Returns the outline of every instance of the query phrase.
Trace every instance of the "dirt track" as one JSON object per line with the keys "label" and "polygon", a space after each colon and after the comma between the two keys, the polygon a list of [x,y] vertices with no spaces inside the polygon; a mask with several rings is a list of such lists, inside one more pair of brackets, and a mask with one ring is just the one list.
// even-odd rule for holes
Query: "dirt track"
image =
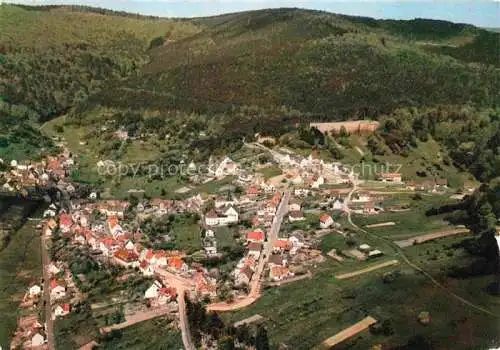
{"label": "dirt track", "polygon": [[471,230],[465,229],[455,229],[443,231],[412,237],[408,239],[404,240],[397,241],[393,242],[397,245],[402,248],[406,247],[411,246],[416,243],[417,244],[436,239],[460,234],[469,234]]}
{"label": "dirt track", "polygon": [[322,345],[328,348],[330,348],[346,340],[367,329],[368,327],[377,322],[377,320],[370,316],[369,316],[355,324],[345,329],[331,337],[323,341]]}
{"label": "dirt track", "polygon": [[399,263],[399,261],[397,260],[391,260],[379,264],[370,266],[353,272],[337,275],[336,274],[335,278],[340,279],[346,279],[358,276],[359,275],[373,271],[382,268],[394,265]]}
{"label": "dirt track", "polygon": [[132,316],[128,317],[126,321],[122,323],[116,324],[106,327],[100,328],[100,332],[104,334],[114,330],[125,328],[135,324],[141,322],[157,317],[162,316],[174,311],[170,305],[165,307],[159,308],[141,312],[136,313]]}

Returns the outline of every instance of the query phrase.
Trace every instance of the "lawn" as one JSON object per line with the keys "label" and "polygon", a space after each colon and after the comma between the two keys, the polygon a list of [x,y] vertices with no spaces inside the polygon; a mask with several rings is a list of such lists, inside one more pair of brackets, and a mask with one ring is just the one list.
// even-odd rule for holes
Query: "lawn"
{"label": "lawn", "polygon": [[10,339],[16,327],[18,317],[22,312],[18,307],[20,300],[32,281],[38,281],[42,274],[41,259],[40,234],[35,229],[37,221],[28,221],[16,232],[11,234],[11,239],[9,243],[0,253],[0,346],[7,350],[10,344]]}
{"label": "lawn", "polygon": [[[435,195],[437,196],[424,196],[422,200],[412,200],[408,203],[411,210],[399,212],[386,212],[376,215],[371,216],[355,215],[353,221],[361,227],[367,225],[394,221],[397,225],[374,228],[369,228],[370,232],[382,236],[396,239],[443,230],[452,227],[449,223],[444,220],[444,215],[426,216],[425,212],[432,207],[454,202],[446,197]],[[391,203],[388,206],[395,204]]]}
{"label": "lawn", "polygon": [[193,223],[191,220],[185,219],[181,220],[176,220],[173,222],[172,229],[175,235],[175,244],[176,248],[181,249],[185,249],[189,251],[195,251],[201,249],[201,229],[198,223]]}
{"label": "lawn", "polygon": [[161,317],[146,321],[135,325],[109,334],[100,344],[99,349],[112,350],[145,350],[156,349],[160,350],[183,349],[181,334],[179,330],[175,327],[175,322],[165,317]]}
{"label": "lawn", "polygon": [[237,243],[234,237],[232,236],[237,233],[238,233],[238,227],[234,226],[234,227],[221,226],[223,227],[217,227],[215,231],[215,236],[217,240],[217,244],[219,248],[221,248],[227,246],[232,247],[237,245]]}
{"label": "lawn", "polygon": [[283,173],[280,167],[276,165],[272,165],[274,166],[267,167],[260,169],[259,168],[259,172],[263,174],[263,175],[266,180],[271,178],[282,174]]}

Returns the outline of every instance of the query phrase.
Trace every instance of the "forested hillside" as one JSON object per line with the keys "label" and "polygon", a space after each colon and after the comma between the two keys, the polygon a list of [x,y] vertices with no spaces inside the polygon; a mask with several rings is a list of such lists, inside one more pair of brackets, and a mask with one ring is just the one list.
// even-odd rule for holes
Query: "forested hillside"
{"label": "forested hillside", "polygon": [[[500,34],[486,31],[470,25],[430,20],[395,21],[346,16],[317,11],[294,9],[263,10],[203,18],[177,20],[153,18],[82,7],[32,7],[1,5],[0,10],[0,71],[3,103],[28,108],[31,122],[43,122],[67,113],[76,125],[84,126],[112,118],[133,132],[154,131],[161,135],[173,132],[203,152],[238,145],[242,136],[248,136],[257,131],[278,134],[287,131],[297,122],[362,118],[382,119],[401,108],[417,108],[421,110],[443,106],[476,110],[498,106],[498,46]],[[203,129],[209,135],[201,140],[191,137]],[[2,145],[17,144],[6,135]],[[181,130],[189,120],[189,130]]]}

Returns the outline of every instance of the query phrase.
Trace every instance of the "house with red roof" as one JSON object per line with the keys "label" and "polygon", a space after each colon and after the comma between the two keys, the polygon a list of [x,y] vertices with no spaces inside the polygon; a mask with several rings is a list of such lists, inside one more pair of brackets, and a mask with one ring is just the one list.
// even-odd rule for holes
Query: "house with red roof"
{"label": "house with red roof", "polygon": [[71,305],[67,303],[64,304],[56,306],[54,310],[53,317],[51,318],[55,319],[57,317],[61,317],[66,315],[70,313],[71,311]]}
{"label": "house with red roof", "polygon": [[247,241],[250,242],[264,242],[265,238],[265,234],[263,230],[258,229],[247,233]]}
{"label": "house with red roof", "polygon": [[177,292],[175,288],[173,287],[164,287],[159,289],[157,298],[155,299],[157,300],[152,303],[153,306],[159,306],[166,305],[168,302],[176,300],[177,296]]}
{"label": "house with red roof", "polygon": [[104,236],[106,237],[102,237],[98,240],[99,244],[98,249],[101,250],[104,256],[110,256],[115,251],[119,248],[118,242],[112,237],[108,236]]}
{"label": "house with red roof", "polygon": [[270,272],[269,276],[272,281],[281,281],[288,278],[293,277],[294,275],[289,269],[288,267],[278,266],[274,266],[270,268]]}
{"label": "house with red roof", "polygon": [[53,279],[50,282],[50,295],[51,299],[58,299],[63,298],[66,294],[66,286],[64,282],[65,281]]}
{"label": "house with red roof", "polygon": [[273,247],[273,252],[281,252],[288,251],[292,248],[292,244],[286,239],[278,239],[274,242]]}
{"label": "house with red roof", "polygon": [[187,264],[182,261],[181,257],[177,256],[173,256],[173,257],[168,258],[168,268],[176,272],[186,272],[188,268]]}
{"label": "house with red roof", "polygon": [[159,250],[154,253],[155,260],[155,264],[158,266],[166,266],[168,265],[167,254],[164,250]]}
{"label": "house with red roof", "polygon": [[255,197],[259,195],[259,189],[256,185],[252,185],[247,189],[246,194],[250,197]]}
{"label": "house with red roof", "polygon": [[332,218],[329,214],[323,213],[320,217],[319,222],[320,220],[320,228],[325,229],[326,229],[333,225],[334,222]]}
{"label": "house with red roof", "polygon": [[139,267],[140,263],[139,264],[138,256],[135,252],[125,249],[118,249],[113,255],[113,259],[115,263],[124,267],[128,268],[132,268]]}
{"label": "house with red roof", "polygon": [[62,232],[65,233],[69,232],[73,223],[72,216],[66,213],[61,213],[59,217],[59,226]]}

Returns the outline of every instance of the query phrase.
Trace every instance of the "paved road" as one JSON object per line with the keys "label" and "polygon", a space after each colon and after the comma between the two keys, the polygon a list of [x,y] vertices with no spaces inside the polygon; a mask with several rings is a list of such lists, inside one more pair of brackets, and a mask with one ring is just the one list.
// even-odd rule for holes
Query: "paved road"
{"label": "paved road", "polygon": [[155,268],[155,273],[165,280],[165,283],[174,287],[177,289],[194,289],[194,282],[192,279],[178,275],[160,267]]}
{"label": "paved road", "polygon": [[250,292],[247,297],[230,303],[222,302],[224,303],[215,303],[207,305],[207,310],[212,311],[229,311],[239,309],[248,306],[254,302],[260,297],[261,283],[261,277],[265,266],[271,254],[274,244],[277,239],[283,219],[288,210],[288,204],[290,197],[290,191],[286,190],[284,194],[277,211],[270,229],[268,232],[267,242],[265,242],[263,251],[262,251],[255,273],[254,273],[250,282]]}
{"label": "paved road", "polygon": [[50,290],[50,277],[49,273],[48,268],[50,261],[49,253],[46,246],[48,240],[46,237],[42,237],[41,241],[43,278],[44,278],[43,295],[43,300],[45,308],[45,319],[48,350],[55,350],[54,333],[54,326],[51,313]]}
{"label": "paved road", "polygon": [[191,334],[189,328],[189,323],[187,315],[185,299],[185,292],[183,289],[178,295],[179,315],[180,321],[180,325],[182,336],[183,343],[185,350],[196,350],[196,348],[192,341]]}
{"label": "paved road", "polygon": [[192,341],[191,334],[189,328],[189,323],[186,310],[185,295],[187,291],[194,289],[194,281],[191,279],[185,278],[161,268],[156,268],[155,272],[164,279],[164,283],[172,286],[176,289],[178,297],[177,296],[179,311],[179,323],[182,335],[183,345],[186,350],[195,350],[196,348]]}

